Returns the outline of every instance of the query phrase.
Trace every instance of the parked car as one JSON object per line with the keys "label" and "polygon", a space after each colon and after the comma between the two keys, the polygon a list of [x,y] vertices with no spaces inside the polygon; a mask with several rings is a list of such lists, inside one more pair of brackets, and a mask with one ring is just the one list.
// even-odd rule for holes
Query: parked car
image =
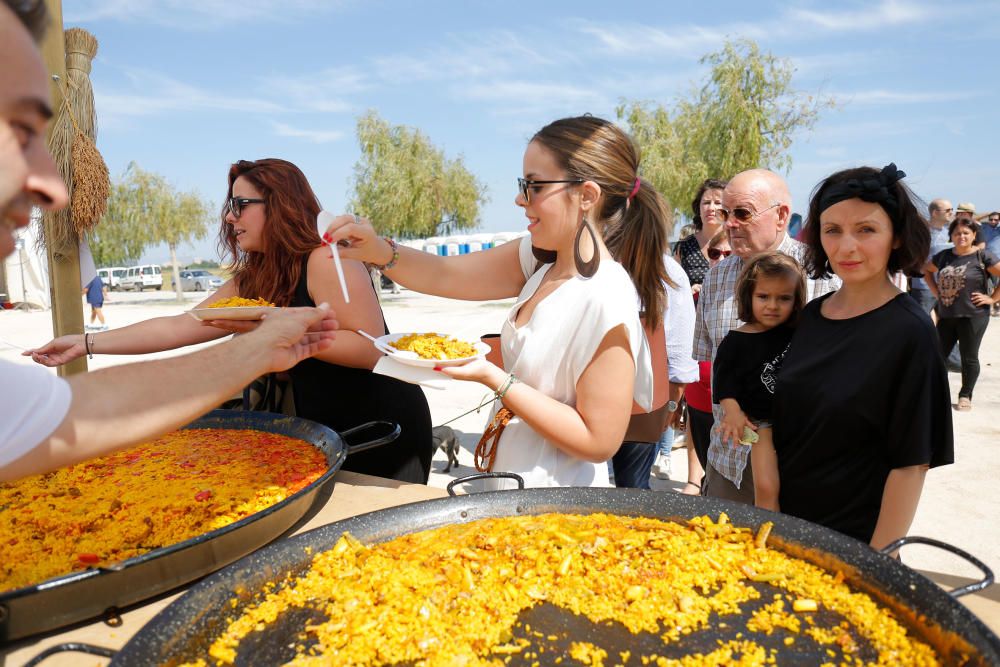
{"label": "parked car", "polygon": [[109,267],[107,268],[101,268],[97,270],[98,274],[101,278],[104,284],[108,289],[113,291],[121,288],[121,282],[126,273],[127,269],[123,267]]}
{"label": "parked car", "polygon": [[162,288],[162,278],[161,267],[158,265],[141,265],[127,268],[125,276],[121,279],[121,289],[126,290],[134,290],[141,291],[147,288],[152,288],[158,290]]}
{"label": "parked car", "polygon": [[[224,280],[206,270],[201,269],[181,270],[180,275],[181,287],[183,291],[201,291],[206,290],[213,291],[218,289],[224,284]],[[176,289],[174,279],[171,277],[171,289]]]}

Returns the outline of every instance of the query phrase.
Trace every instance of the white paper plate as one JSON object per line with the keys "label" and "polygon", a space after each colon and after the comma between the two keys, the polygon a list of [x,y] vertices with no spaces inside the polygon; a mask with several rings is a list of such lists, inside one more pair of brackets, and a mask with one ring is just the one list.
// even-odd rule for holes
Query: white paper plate
{"label": "white paper plate", "polygon": [[260,320],[267,313],[279,310],[279,307],[259,306],[244,306],[240,307],[197,308],[186,311],[194,318],[201,321],[212,320]]}
{"label": "white paper plate", "polygon": [[[405,354],[401,354],[388,344],[413,333],[397,333],[379,337],[377,347],[398,362],[409,365],[427,368],[432,368],[436,366],[457,366],[465,364],[478,358],[483,358],[490,350],[489,346],[481,342],[475,342],[456,337],[467,342],[475,347],[477,354],[473,356],[455,359],[436,360],[432,359],[414,358]],[[439,334],[441,335],[448,336],[448,334]]]}

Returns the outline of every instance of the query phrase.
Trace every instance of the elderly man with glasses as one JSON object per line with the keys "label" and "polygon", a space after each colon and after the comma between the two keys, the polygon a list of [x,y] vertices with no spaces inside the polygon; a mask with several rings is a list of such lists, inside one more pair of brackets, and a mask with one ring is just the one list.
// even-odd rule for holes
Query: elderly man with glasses
{"label": "elderly man with glasses", "polygon": [[[784,179],[769,170],[755,169],[737,174],[729,183],[723,192],[720,216],[728,232],[733,254],[723,260],[706,274],[697,308],[694,349],[694,358],[703,361],[713,361],[720,343],[729,331],[744,324],[738,317],[735,292],[736,282],[746,259],[760,252],[776,250],[792,257],[802,263],[806,247],[789,236],[786,231],[791,215],[791,198]],[[718,431],[713,427],[708,455],[708,464],[702,490],[704,495],[726,498],[752,504],[754,500],[752,475],[749,459],[750,447],[736,443],[722,442]],[[823,280],[807,280],[808,298],[812,299],[839,288],[839,279],[833,278]],[[721,423],[722,408],[713,401],[713,416],[716,424]]]}
{"label": "elderly man with glasses", "polygon": [[[948,231],[949,225],[954,216],[954,208],[949,200],[941,198],[936,198],[929,203],[928,210],[929,215],[928,220],[931,236],[931,248],[928,260],[939,252],[952,246]],[[909,293],[925,312],[932,313],[936,304],[936,299],[922,277],[912,277],[910,280]]]}

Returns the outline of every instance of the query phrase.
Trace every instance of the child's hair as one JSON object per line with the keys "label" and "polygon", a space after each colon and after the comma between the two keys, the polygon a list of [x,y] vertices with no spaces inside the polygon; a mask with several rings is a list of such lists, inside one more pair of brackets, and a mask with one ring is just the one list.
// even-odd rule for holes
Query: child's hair
{"label": "child's hair", "polygon": [[737,312],[739,319],[748,324],[756,321],[753,315],[753,293],[760,278],[764,277],[769,278],[784,277],[795,283],[793,310],[786,324],[794,325],[806,302],[806,285],[801,267],[795,259],[781,252],[771,251],[756,255],[750,258],[741,272],[736,284]]}
{"label": "child's hair", "polygon": [[718,231],[710,240],[707,246],[708,249],[716,248],[724,242],[728,242],[728,231],[724,228]]}

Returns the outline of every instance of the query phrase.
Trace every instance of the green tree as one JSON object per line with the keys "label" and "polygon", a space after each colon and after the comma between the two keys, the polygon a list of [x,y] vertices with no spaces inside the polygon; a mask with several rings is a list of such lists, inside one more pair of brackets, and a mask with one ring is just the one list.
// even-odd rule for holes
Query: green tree
{"label": "green tree", "polygon": [[486,189],[466,167],[461,156],[450,161],[419,129],[388,124],[372,110],[358,119],[357,134],[361,149],[361,157],[354,167],[354,195],[349,203],[352,209],[376,222],[382,233],[403,238],[411,238],[450,233],[455,230],[475,228],[479,223],[479,207],[487,201]]}
{"label": "green tree", "polygon": [[726,41],[721,50],[702,56],[700,63],[711,67],[707,80],[687,96],[678,99],[672,109],[653,103],[626,100],[617,109],[618,120],[624,121],[643,151],[643,178],[651,181],[680,215],[691,216],[687,204],[705,178],[728,178],[743,170],[760,167],[787,172],[793,164],[789,150],[797,133],[811,129],[817,121],[822,110],[835,105],[831,97],[804,93],[792,87],[794,68],[789,61],[763,51],[751,40]]}
{"label": "green tree", "polygon": [[148,246],[165,243],[170,250],[174,284],[179,301],[183,298],[175,249],[182,243],[203,239],[207,236],[212,210],[212,205],[193,192],[179,192],[161,175],[143,170],[134,162],[129,164],[121,178],[113,183],[107,211],[101,222],[87,238],[95,260],[100,265],[123,264],[136,261]]}

